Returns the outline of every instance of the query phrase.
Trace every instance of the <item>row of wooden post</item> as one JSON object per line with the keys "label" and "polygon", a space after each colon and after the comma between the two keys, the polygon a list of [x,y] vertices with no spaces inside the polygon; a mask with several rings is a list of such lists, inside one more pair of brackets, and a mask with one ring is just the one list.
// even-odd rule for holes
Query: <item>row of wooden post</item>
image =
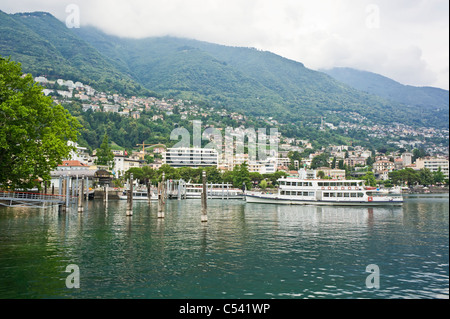
{"label": "row of wooden post", "polygon": [[[158,201],[158,212],[157,217],[162,219],[165,218],[165,212],[164,210],[166,202],[167,196],[167,190],[165,186],[165,172],[162,176],[162,181],[158,183],[157,191]],[[206,173],[207,172],[203,171],[202,179],[203,189],[202,187],[201,204],[202,208],[201,215],[201,222],[207,222],[207,194],[206,177]],[[133,212],[133,174],[130,174],[129,189],[127,195],[127,205],[126,216],[132,216]],[[147,187],[148,190],[147,193],[149,205],[151,205],[151,199],[152,195],[151,188],[151,184],[148,182]]]}
{"label": "row of wooden post", "polygon": [[[59,195],[64,199],[64,203],[59,206],[61,212],[66,212],[66,211],[70,204],[70,194],[72,188],[72,194],[73,196],[77,195],[78,197],[77,209],[78,213],[83,213],[84,209],[84,201],[83,197],[84,197],[85,186],[85,179],[84,174],[81,178],[81,183],[78,183],[79,180],[77,175],[77,187],[73,187],[73,178],[69,178],[67,175],[65,178],[60,177],[59,190]],[[86,201],[90,200],[89,199],[89,192],[87,186],[86,189]],[[52,195],[54,192],[54,186],[52,186]],[[72,183],[70,183],[70,179],[72,179]],[[45,186],[45,194],[47,188]],[[89,184],[86,182],[86,186]]]}
{"label": "row of wooden post", "polygon": [[[166,203],[167,195],[167,191],[165,185],[165,175],[163,172],[162,181],[158,183],[157,193],[158,195],[158,218],[165,218],[165,213],[164,208]],[[207,222],[207,195],[206,172],[203,170],[202,179],[201,210],[201,222]],[[130,178],[129,189],[127,195],[127,203],[126,216],[132,216],[133,214],[133,174],[130,174]],[[60,195],[65,195],[65,204],[62,206],[64,211],[66,210],[69,205],[69,183],[67,178],[60,183]],[[84,175],[78,188],[78,213],[83,213],[84,209],[83,200],[85,184]],[[150,206],[152,194],[150,185],[147,185],[148,189],[148,199]],[[108,185],[105,188],[104,199],[106,205],[108,202]],[[89,194],[87,190],[86,197],[88,201]]]}

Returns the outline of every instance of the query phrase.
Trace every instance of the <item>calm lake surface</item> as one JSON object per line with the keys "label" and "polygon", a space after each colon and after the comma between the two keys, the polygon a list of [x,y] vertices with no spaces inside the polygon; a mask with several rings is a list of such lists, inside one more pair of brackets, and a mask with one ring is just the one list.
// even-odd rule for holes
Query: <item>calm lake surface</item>
{"label": "calm lake surface", "polygon": [[[110,201],[106,207],[102,200],[90,201],[84,213],[78,214],[75,207],[67,213],[58,213],[57,209],[40,209],[0,208],[0,298],[217,298],[221,299],[316,298],[336,299],[373,298],[449,298],[449,196],[445,195],[408,195],[403,207],[392,208],[292,206],[248,204],[244,201],[208,200],[208,223],[201,223],[201,200],[167,200],[165,219],[157,219],[157,202],[151,204],[134,202],[133,217],[126,217],[126,201]],[[65,272],[67,265],[78,265],[80,288],[66,288],[66,279],[71,273]],[[366,267],[373,264],[379,266],[379,288],[368,288]]]}

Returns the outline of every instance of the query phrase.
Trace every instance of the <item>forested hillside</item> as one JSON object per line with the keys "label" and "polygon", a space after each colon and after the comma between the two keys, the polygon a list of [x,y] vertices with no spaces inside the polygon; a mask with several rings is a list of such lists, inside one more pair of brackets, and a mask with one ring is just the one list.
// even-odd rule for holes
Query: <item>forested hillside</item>
{"label": "forested hillside", "polygon": [[444,112],[436,112],[441,116],[446,116],[448,121],[449,97],[449,91],[437,88],[429,87],[416,87],[408,85],[404,85],[386,77],[381,75],[365,71],[358,70],[350,68],[335,68],[322,71],[331,76],[337,80],[347,84],[354,88],[368,93],[373,94],[414,107],[420,112],[441,110]]}
{"label": "forested hillside", "polygon": [[301,63],[286,59],[272,53],[249,48],[230,47],[193,40],[168,37],[140,39],[124,39],[107,35],[93,28],[82,28],[75,31],[78,35],[111,59],[129,69],[132,73],[144,86],[174,97],[199,98],[221,107],[244,111],[248,114],[270,116],[284,122],[319,122],[321,116],[327,116],[331,113],[343,112],[334,116],[336,120],[348,118],[346,113],[355,112],[378,124],[387,124],[397,121],[410,125],[435,125],[439,127],[447,125],[434,114],[419,114],[409,106],[357,90],[323,73],[308,69]]}
{"label": "forested hillside", "polygon": [[[91,27],[71,29],[50,14],[44,12],[9,14],[0,11],[0,55],[21,63],[23,70],[36,76],[45,76],[51,79],[63,79],[84,82],[99,91],[116,93],[126,96],[153,96],[194,101],[208,111],[205,121],[217,127],[224,125],[226,118],[213,119],[211,108],[248,115],[248,122],[243,125],[266,125],[269,118],[284,136],[311,140],[317,146],[354,143],[376,147],[396,138],[385,133],[390,130],[384,127],[395,126],[399,123],[420,129],[424,127],[442,129],[448,128],[448,102],[446,107],[415,95],[418,103],[412,104],[406,99],[400,100],[387,91],[394,86],[387,79],[374,90],[343,83],[326,74],[308,69],[301,63],[284,58],[275,54],[250,48],[232,47],[192,40],[169,37],[138,39],[117,38]],[[81,111],[81,103],[64,105],[78,117],[84,126],[82,141],[92,147],[98,146],[100,138],[106,131],[119,146],[132,147],[143,141],[168,142],[170,132],[176,125],[189,126],[189,122],[184,122],[176,115],[166,116],[163,123],[154,123],[150,121],[151,114],[143,113],[140,119],[122,118],[115,114],[100,114]],[[369,129],[375,126],[381,127],[381,134],[375,135]],[[335,128],[319,127],[322,120]],[[427,93],[439,89],[425,88]],[[439,92],[445,97],[448,91]]]}
{"label": "forested hillside", "polygon": [[0,54],[4,57],[10,56],[12,60],[20,62],[24,72],[31,73],[35,76],[44,75],[51,79],[70,79],[88,84],[99,90],[113,90],[121,93],[136,94],[152,94],[130,76],[125,69],[111,61],[86,42],[77,36],[60,21],[47,12],[23,13],[10,15],[0,11]]}

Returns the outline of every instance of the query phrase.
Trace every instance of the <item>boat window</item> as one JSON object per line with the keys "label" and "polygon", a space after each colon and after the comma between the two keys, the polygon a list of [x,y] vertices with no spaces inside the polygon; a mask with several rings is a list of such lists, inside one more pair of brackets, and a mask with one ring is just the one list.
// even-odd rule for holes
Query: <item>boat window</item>
{"label": "boat window", "polygon": [[351,197],[356,197],[356,193],[351,193]]}
{"label": "boat window", "polygon": [[324,186],[324,183],[322,182],[318,182],[318,186],[320,187]]}
{"label": "boat window", "polygon": [[330,197],[336,197],[336,193],[330,193]]}
{"label": "boat window", "polygon": [[343,193],[337,193],[337,197],[343,197]]}
{"label": "boat window", "polygon": [[280,181],[280,186],[284,186],[285,185],[285,181]]}
{"label": "boat window", "polygon": [[344,197],[348,198],[349,196],[350,198],[350,193],[344,193]]}
{"label": "boat window", "polygon": [[281,191],[280,195],[281,193],[281,195],[285,195],[285,191]]}
{"label": "boat window", "polygon": [[323,196],[329,198],[327,197],[331,197],[329,195],[331,194],[327,193],[324,193]]}
{"label": "boat window", "polygon": [[313,192],[309,192],[309,196],[314,196],[316,194]]}
{"label": "boat window", "polygon": [[297,182],[292,182],[292,186],[297,186]]}
{"label": "boat window", "polygon": [[358,193],[358,197],[363,197],[365,195],[362,193]]}
{"label": "boat window", "polygon": [[287,187],[288,186],[291,186],[291,182],[286,182]]}

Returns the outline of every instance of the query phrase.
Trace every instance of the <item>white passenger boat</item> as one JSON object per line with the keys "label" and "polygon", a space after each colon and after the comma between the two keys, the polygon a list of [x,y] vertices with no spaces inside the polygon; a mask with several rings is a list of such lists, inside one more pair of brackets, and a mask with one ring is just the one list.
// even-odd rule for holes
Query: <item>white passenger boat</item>
{"label": "white passenger boat", "polygon": [[287,177],[278,180],[279,184],[278,194],[268,194],[253,192],[247,192],[245,196],[247,203],[254,203],[282,204],[293,205],[306,205],[310,204],[317,205],[364,206],[395,205],[402,205],[403,199],[401,195],[381,194],[374,189],[367,189],[364,185],[364,181],[360,180],[307,180]]}
{"label": "white passenger boat", "polygon": [[[136,190],[138,191],[133,191],[133,201],[136,200],[144,200],[148,201],[148,197],[147,190]],[[120,200],[127,200],[127,190],[124,190],[122,194],[118,195]],[[153,191],[151,194],[151,200],[154,201],[158,200],[158,196]]]}
{"label": "white passenger boat", "polygon": [[[242,190],[236,188],[232,188],[230,184],[207,184],[207,197],[210,199],[244,199],[244,194]],[[186,199],[201,199],[202,188],[202,184],[192,184],[188,183],[186,186]]]}

